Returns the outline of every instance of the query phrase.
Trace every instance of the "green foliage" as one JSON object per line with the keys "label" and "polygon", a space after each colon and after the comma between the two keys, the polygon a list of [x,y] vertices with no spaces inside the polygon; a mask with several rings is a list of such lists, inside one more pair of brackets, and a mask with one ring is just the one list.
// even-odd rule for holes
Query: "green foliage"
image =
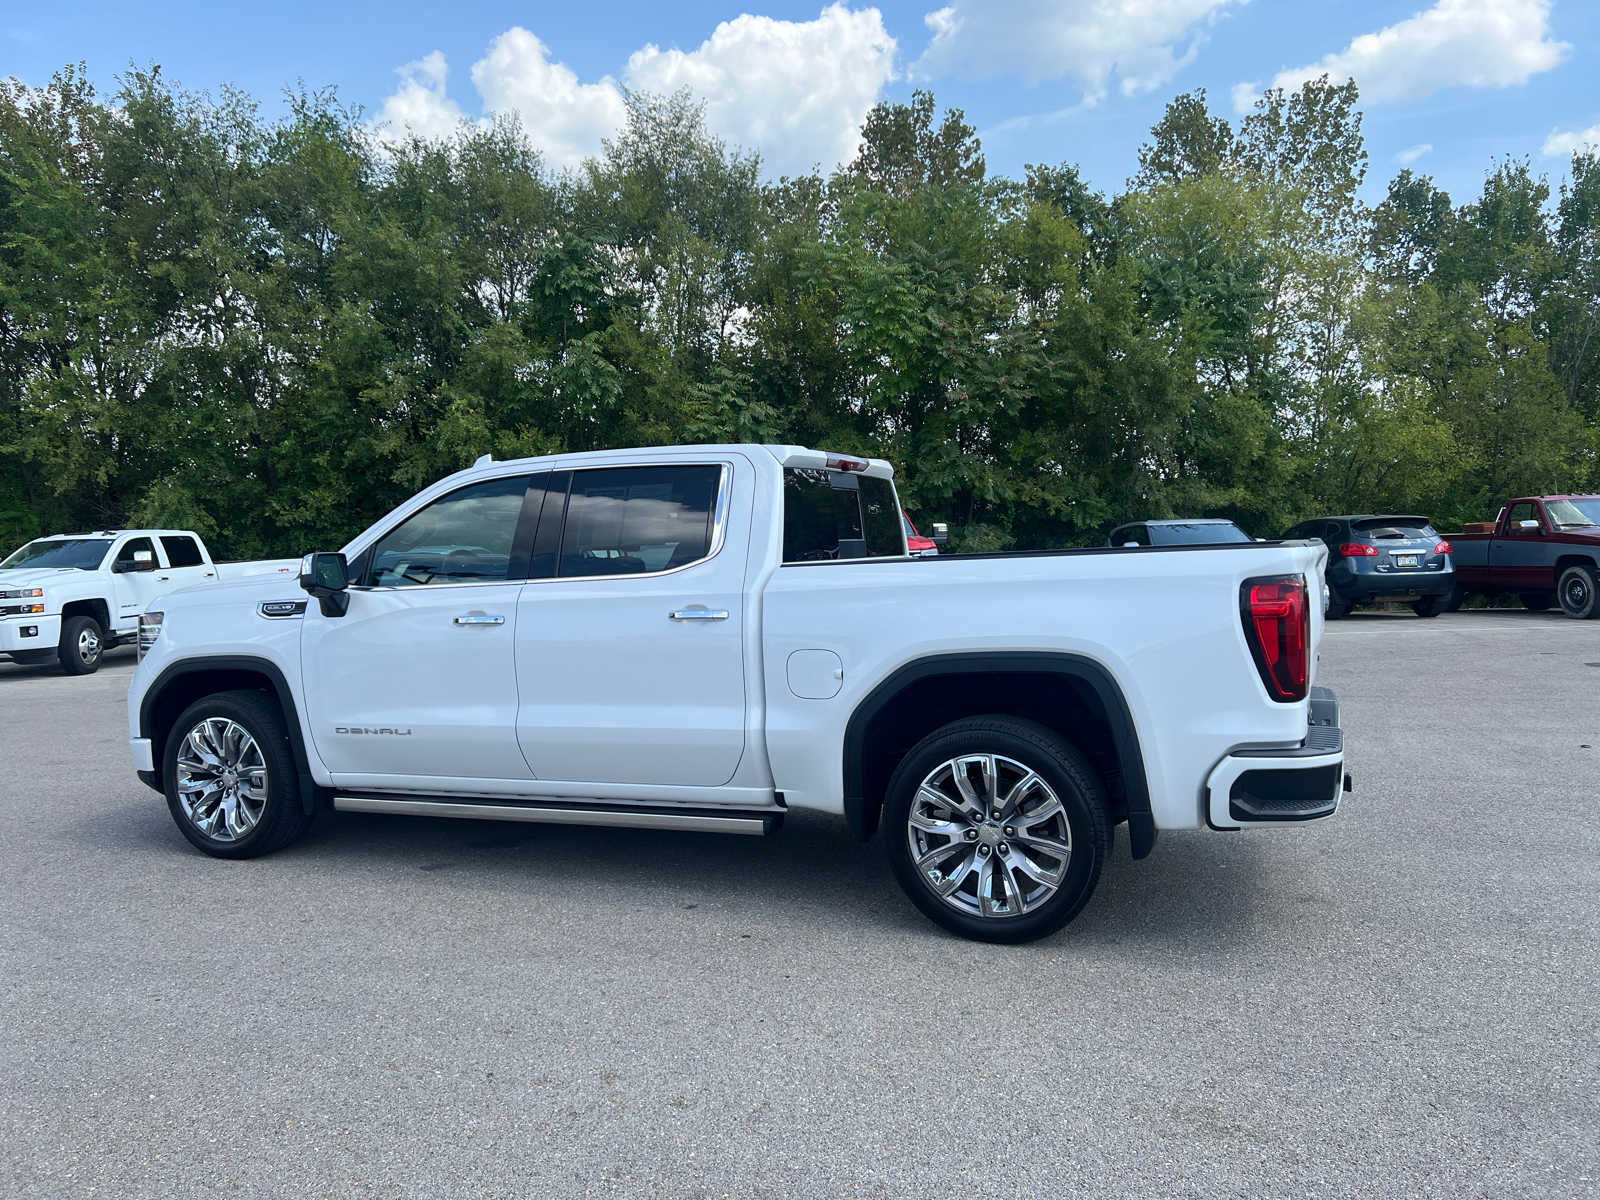
{"label": "green foliage", "polygon": [[1267,96],[1233,128],[1197,91],[1170,104],[1124,194],[1098,195],[1070,164],[1029,166],[1022,182],[990,177],[974,129],[927,93],[870,112],[856,159],[838,172],[763,183],[758,159],[715,140],[689,96],[628,95],[628,126],[580,171],[552,172],[511,120],[464,131],[453,140],[380,147],[333,94],[296,93],[283,120],[264,121],[244,95],[193,96],[152,71],[131,73],[108,103],[72,68],[40,90],[0,81],[0,539],[12,544],[41,532],[145,523],[196,527],[224,557],[285,554],[338,545],[419,488],[487,453],[504,458],[613,446],[726,441],[792,442],[891,457],[914,519],[949,521],[957,549],[1027,548],[1096,542],[1113,523],[1140,517],[1224,514],[1265,535],[1318,511],[1423,510],[1445,521],[1480,518],[1509,493],[1595,486],[1600,386],[1600,162],[1579,154],[1559,198],[1522,162],[1496,164],[1476,201],[1462,206],[1407,170],[1373,210],[1356,199],[1367,167],[1355,86],[1319,81]]}

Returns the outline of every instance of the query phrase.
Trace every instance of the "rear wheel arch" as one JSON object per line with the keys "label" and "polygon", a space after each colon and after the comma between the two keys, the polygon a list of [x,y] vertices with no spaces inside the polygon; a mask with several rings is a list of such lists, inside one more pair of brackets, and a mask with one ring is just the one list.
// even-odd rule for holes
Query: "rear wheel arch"
{"label": "rear wheel arch", "polygon": [[165,668],[144,694],[140,708],[140,733],[152,741],[156,769],[147,783],[158,791],[165,787],[161,774],[164,748],[178,718],[195,701],[207,695],[233,691],[258,691],[268,694],[276,702],[283,717],[299,777],[300,795],[308,813],[330,807],[328,790],[316,786],[311,776],[308,755],[293,694],[281,670],[269,660],[252,656],[208,656],[174,662]]}
{"label": "rear wheel arch", "polygon": [[1129,706],[1119,684],[1103,665],[1087,656],[1066,652],[971,652],[928,656],[898,668],[859,702],[847,725],[844,743],[844,806],[847,823],[859,839],[866,840],[876,831],[889,782],[899,761],[924,737],[955,720],[982,715],[1007,715],[1032,720],[1061,735],[1086,756],[1127,818],[1134,858],[1148,855],[1156,837],[1143,755]]}

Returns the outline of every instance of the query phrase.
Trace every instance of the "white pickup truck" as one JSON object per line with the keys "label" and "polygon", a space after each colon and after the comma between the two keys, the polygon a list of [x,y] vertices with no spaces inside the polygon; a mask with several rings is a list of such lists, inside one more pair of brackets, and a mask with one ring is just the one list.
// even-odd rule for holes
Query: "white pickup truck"
{"label": "white pickup truck", "polygon": [[171,592],[199,584],[256,574],[293,575],[298,569],[298,559],[214,564],[201,538],[190,530],[136,529],[43,537],[26,543],[0,563],[0,653],[23,665],[40,665],[57,660],[68,674],[83,675],[97,671],[105,649],[134,640],[139,614]]}
{"label": "white pickup truck", "polygon": [[1347,786],[1336,700],[1312,683],[1322,618],[1320,540],[909,557],[890,464],[787,446],[727,445],[602,452],[476,465],[425,490],[335,553],[308,555],[297,581],[250,579],[177,593],[144,617],[128,712],[134,766],[196,848],[217,857],[250,858],[288,845],[324,810],[767,834],[797,807],[840,814],[861,839],[883,829],[898,880],[926,915],[966,937],[1016,943],[1059,929],[1090,899],[1117,823],[1126,822],[1133,858],[1148,856],[1160,830],[1283,828],[1330,818]]}

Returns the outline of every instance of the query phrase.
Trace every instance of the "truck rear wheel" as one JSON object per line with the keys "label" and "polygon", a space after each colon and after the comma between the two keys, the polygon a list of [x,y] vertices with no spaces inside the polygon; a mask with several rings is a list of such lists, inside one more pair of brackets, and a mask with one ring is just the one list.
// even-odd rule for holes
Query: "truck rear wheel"
{"label": "truck rear wheel", "polygon": [[1576,619],[1593,619],[1600,614],[1600,592],[1597,588],[1595,569],[1585,565],[1573,565],[1566,568],[1559,577],[1557,588],[1557,597],[1564,613]]}
{"label": "truck rear wheel", "polygon": [[308,830],[314,818],[304,812],[299,793],[297,770],[282,714],[276,702],[260,692],[240,690],[207,695],[188,707],[175,723],[163,752],[163,779],[171,815],[185,837],[202,852],[217,858],[244,859],[267,855],[294,842]]}
{"label": "truck rear wheel", "polygon": [[105,644],[105,636],[98,622],[92,617],[80,615],[63,618],[57,656],[64,672],[69,675],[79,676],[94,673],[99,667]]}
{"label": "truck rear wheel", "polygon": [[1057,734],[1034,722],[1006,716],[985,716],[954,722],[923,739],[900,763],[889,784],[883,821],[891,866],[908,897],[930,919],[965,938],[996,943],[1025,943],[1055,932],[1079,913],[1091,897],[1108,853],[1112,827],[1102,784],[1083,755]]}

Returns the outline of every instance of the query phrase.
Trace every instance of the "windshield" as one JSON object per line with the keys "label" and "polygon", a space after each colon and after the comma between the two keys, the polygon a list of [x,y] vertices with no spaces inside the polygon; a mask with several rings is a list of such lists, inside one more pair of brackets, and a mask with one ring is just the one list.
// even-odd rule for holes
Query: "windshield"
{"label": "windshield", "polygon": [[909,517],[902,513],[902,520],[906,537],[911,538],[915,538],[920,536],[911,522],[910,523]]}
{"label": "windshield", "polygon": [[0,570],[24,568],[74,568],[91,571],[98,569],[111,543],[110,539],[49,539],[30,542],[16,551],[0,565]]}
{"label": "windshield", "polygon": [[1584,498],[1547,501],[1546,508],[1553,523],[1560,528],[1600,525],[1600,498]]}
{"label": "windshield", "polygon": [[1158,545],[1249,542],[1253,539],[1231,522],[1201,523],[1191,523],[1150,525],[1151,542]]}

